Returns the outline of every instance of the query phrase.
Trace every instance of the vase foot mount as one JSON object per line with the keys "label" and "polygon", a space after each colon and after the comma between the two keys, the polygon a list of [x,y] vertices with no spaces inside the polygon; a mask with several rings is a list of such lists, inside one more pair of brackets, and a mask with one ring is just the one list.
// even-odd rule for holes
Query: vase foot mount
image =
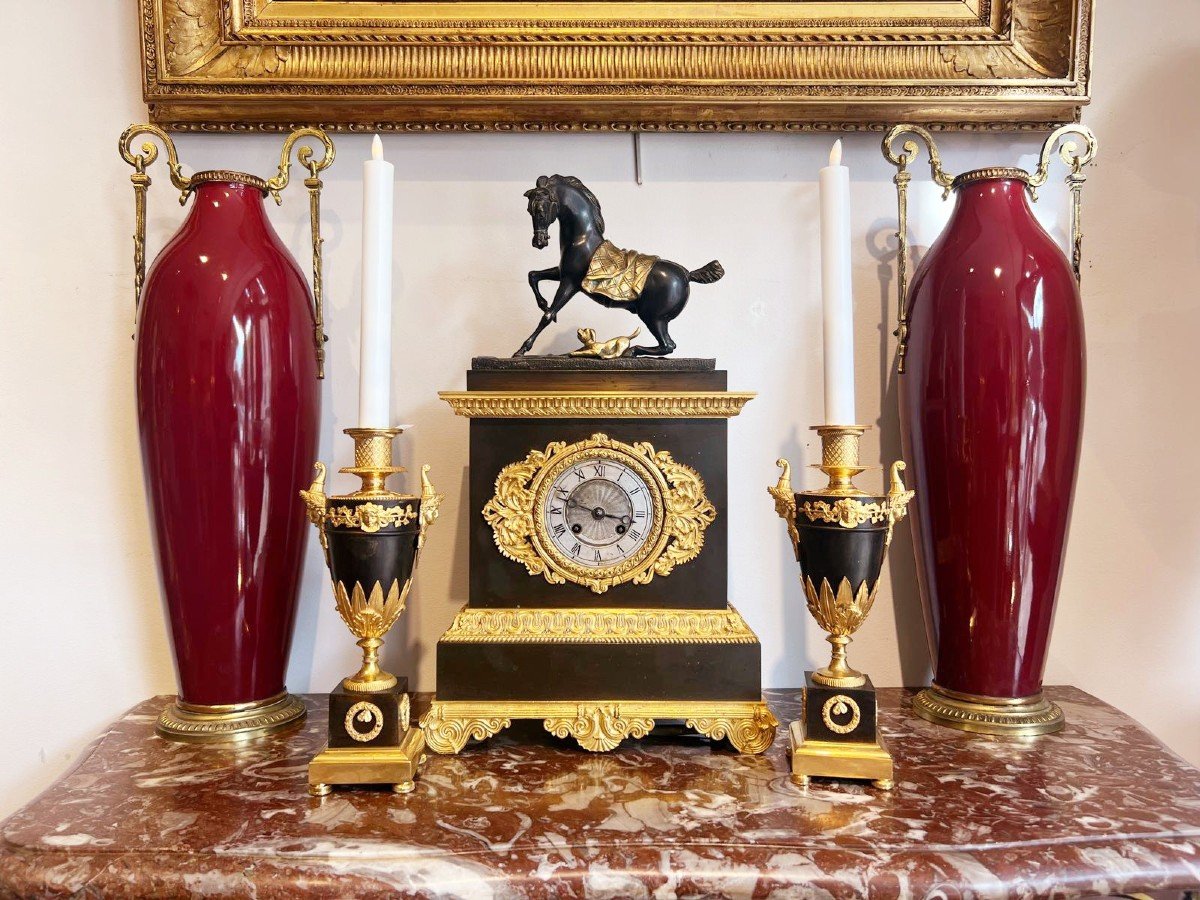
{"label": "vase foot mount", "polygon": [[1039,694],[1023,698],[1000,698],[962,693],[934,685],[921,691],[913,698],[913,710],[920,717],[936,724],[976,733],[1016,737],[1033,736],[1061,731],[1065,724],[1065,718],[1060,707]]}
{"label": "vase foot mount", "polygon": [[156,725],[156,733],[167,740],[190,743],[242,742],[277,733],[300,723],[306,717],[306,707],[300,698],[284,692],[262,701],[223,705],[205,705],[193,704],[177,699],[163,710]]}

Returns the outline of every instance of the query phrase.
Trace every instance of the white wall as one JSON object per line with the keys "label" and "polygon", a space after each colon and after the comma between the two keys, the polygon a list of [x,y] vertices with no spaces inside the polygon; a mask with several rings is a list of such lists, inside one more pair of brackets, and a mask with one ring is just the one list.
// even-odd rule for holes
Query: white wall
{"label": "white wall", "polygon": [[[600,195],[614,241],[696,266],[718,256],[730,274],[716,287],[698,287],[674,330],[682,354],[716,356],[734,388],[760,392],[730,428],[731,597],[764,639],[764,684],[794,686],[827,647],[805,611],[782,528],[765,493],[780,454],[798,463],[816,459],[807,426],[820,420],[820,344],[815,175],[831,143],[821,136],[645,136],[643,187],[635,186],[629,136],[443,136],[389,137],[386,152],[397,165],[395,415],[417,427],[402,439],[407,462],[430,461],[448,500],[429,543],[410,610],[389,644],[387,660],[432,689],[435,641],[465,598],[467,508],[464,503],[467,424],[436,398],[436,390],[461,388],[471,355],[510,353],[537,320],[523,273],[554,263],[532,248],[522,193],[540,173],[578,174]],[[0,454],[7,478],[0,672],[0,815],[25,802],[66,769],[104,724],[144,696],[173,691],[173,673],[149,544],[132,400],[130,185],[115,140],[127,123],[142,120],[132,10],[66,0],[51,4],[6,4],[0,63],[7,145],[1,229]],[[1178,752],[1200,764],[1199,632],[1200,493],[1191,464],[1200,435],[1195,396],[1200,363],[1194,340],[1200,326],[1197,188],[1189,157],[1200,138],[1191,86],[1200,83],[1199,16],[1190,0],[1163,0],[1152,17],[1138,4],[1107,4],[1100,11],[1094,103],[1085,115],[1103,144],[1086,192],[1085,292],[1091,365],[1085,448],[1048,681],[1075,683],[1135,715]],[[859,418],[886,409],[867,456],[887,462],[898,453],[890,358],[894,193],[876,136],[850,134],[845,141],[853,180]],[[330,345],[321,457],[344,466],[351,448],[339,432],[355,415],[360,193],[358,162],[369,152],[366,136],[341,136],[324,200]],[[891,548],[890,583],[854,646],[853,659],[881,684],[921,683],[928,668],[906,529]],[[289,687],[324,691],[353,664],[354,648],[333,610],[325,573],[311,542]],[[185,165],[272,173],[280,141],[274,137],[183,137],[178,141]],[[950,168],[1033,162],[1036,136],[951,136],[941,143]],[[633,318],[578,297],[539,346],[541,352],[566,350],[576,327],[590,323],[605,335],[629,331]],[[150,254],[174,231],[182,215],[160,167],[151,195]],[[301,188],[271,213],[278,229],[307,268],[307,210]],[[928,245],[947,210],[919,171],[914,239]],[[1037,212],[1061,239],[1065,223],[1062,190],[1046,190]],[[54,64],[28,34],[55,34]],[[1191,27],[1159,28],[1169,17],[1188,17]]]}

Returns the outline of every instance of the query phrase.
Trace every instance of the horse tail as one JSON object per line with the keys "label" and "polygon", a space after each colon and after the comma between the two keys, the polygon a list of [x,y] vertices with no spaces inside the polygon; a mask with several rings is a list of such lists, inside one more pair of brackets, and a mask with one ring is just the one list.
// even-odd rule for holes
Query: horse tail
{"label": "horse tail", "polygon": [[708,284],[713,283],[719,280],[724,276],[725,272],[721,264],[717,260],[713,260],[704,266],[688,273],[688,281],[703,284]]}

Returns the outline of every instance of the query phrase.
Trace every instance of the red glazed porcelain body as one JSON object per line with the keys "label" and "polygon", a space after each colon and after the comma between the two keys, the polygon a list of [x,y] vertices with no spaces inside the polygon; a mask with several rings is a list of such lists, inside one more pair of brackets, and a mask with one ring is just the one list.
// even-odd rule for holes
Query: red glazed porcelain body
{"label": "red glazed porcelain body", "polygon": [[137,327],[136,385],[144,471],[163,593],[169,617],[182,702],[201,705],[240,704],[266,700],[282,693],[296,608],[306,521],[296,496],[306,486],[317,450],[319,393],[313,337],[312,300],[303,274],[270,225],[258,186],[219,181],[197,185],[186,222],[157,258],[144,284]]}
{"label": "red glazed porcelain body", "polygon": [[912,468],[918,498],[913,515],[923,601],[935,662],[934,683],[951,691],[991,698],[1029,698],[1040,692],[1066,542],[1080,446],[1085,373],[1082,313],[1077,284],[1066,256],[1033,217],[1024,183],[1017,178],[993,178],[961,184],[950,223],[918,266],[911,288],[907,372],[899,377],[905,455]]}

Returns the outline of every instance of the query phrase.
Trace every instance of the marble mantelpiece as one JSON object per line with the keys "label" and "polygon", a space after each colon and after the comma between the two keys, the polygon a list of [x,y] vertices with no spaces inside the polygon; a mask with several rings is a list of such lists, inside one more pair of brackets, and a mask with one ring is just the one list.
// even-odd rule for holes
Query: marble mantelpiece
{"label": "marble mantelpiece", "polygon": [[[431,756],[414,794],[342,790],[319,800],[306,794],[305,766],[323,742],[325,698],[308,696],[310,715],[303,729],[239,749],[170,744],[154,736],[152,726],[167,697],[144,701],[111,726],[70,774],[1,825],[0,895],[59,893],[158,897],[182,893],[255,897],[379,895],[413,892],[471,897],[892,896],[992,897],[1169,890],[1200,886],[1200,772],[1183,762],[1127,716],[1073,687],[1047,691],[1064,709],[1069,724],[1064,732],[1023,742],[963,734],[926,723],[911,714],[909,691],[880,690],[882,726],[897,762],[895,791],[818,781],[803,789],[790,781],[783,732],[767,755],[746,758],[692,736],[655,737],[607,755],[591,755],[522,723],[457,757]],[[782,724],[799,716],[796,691],[771,691],[767,697]]]}

